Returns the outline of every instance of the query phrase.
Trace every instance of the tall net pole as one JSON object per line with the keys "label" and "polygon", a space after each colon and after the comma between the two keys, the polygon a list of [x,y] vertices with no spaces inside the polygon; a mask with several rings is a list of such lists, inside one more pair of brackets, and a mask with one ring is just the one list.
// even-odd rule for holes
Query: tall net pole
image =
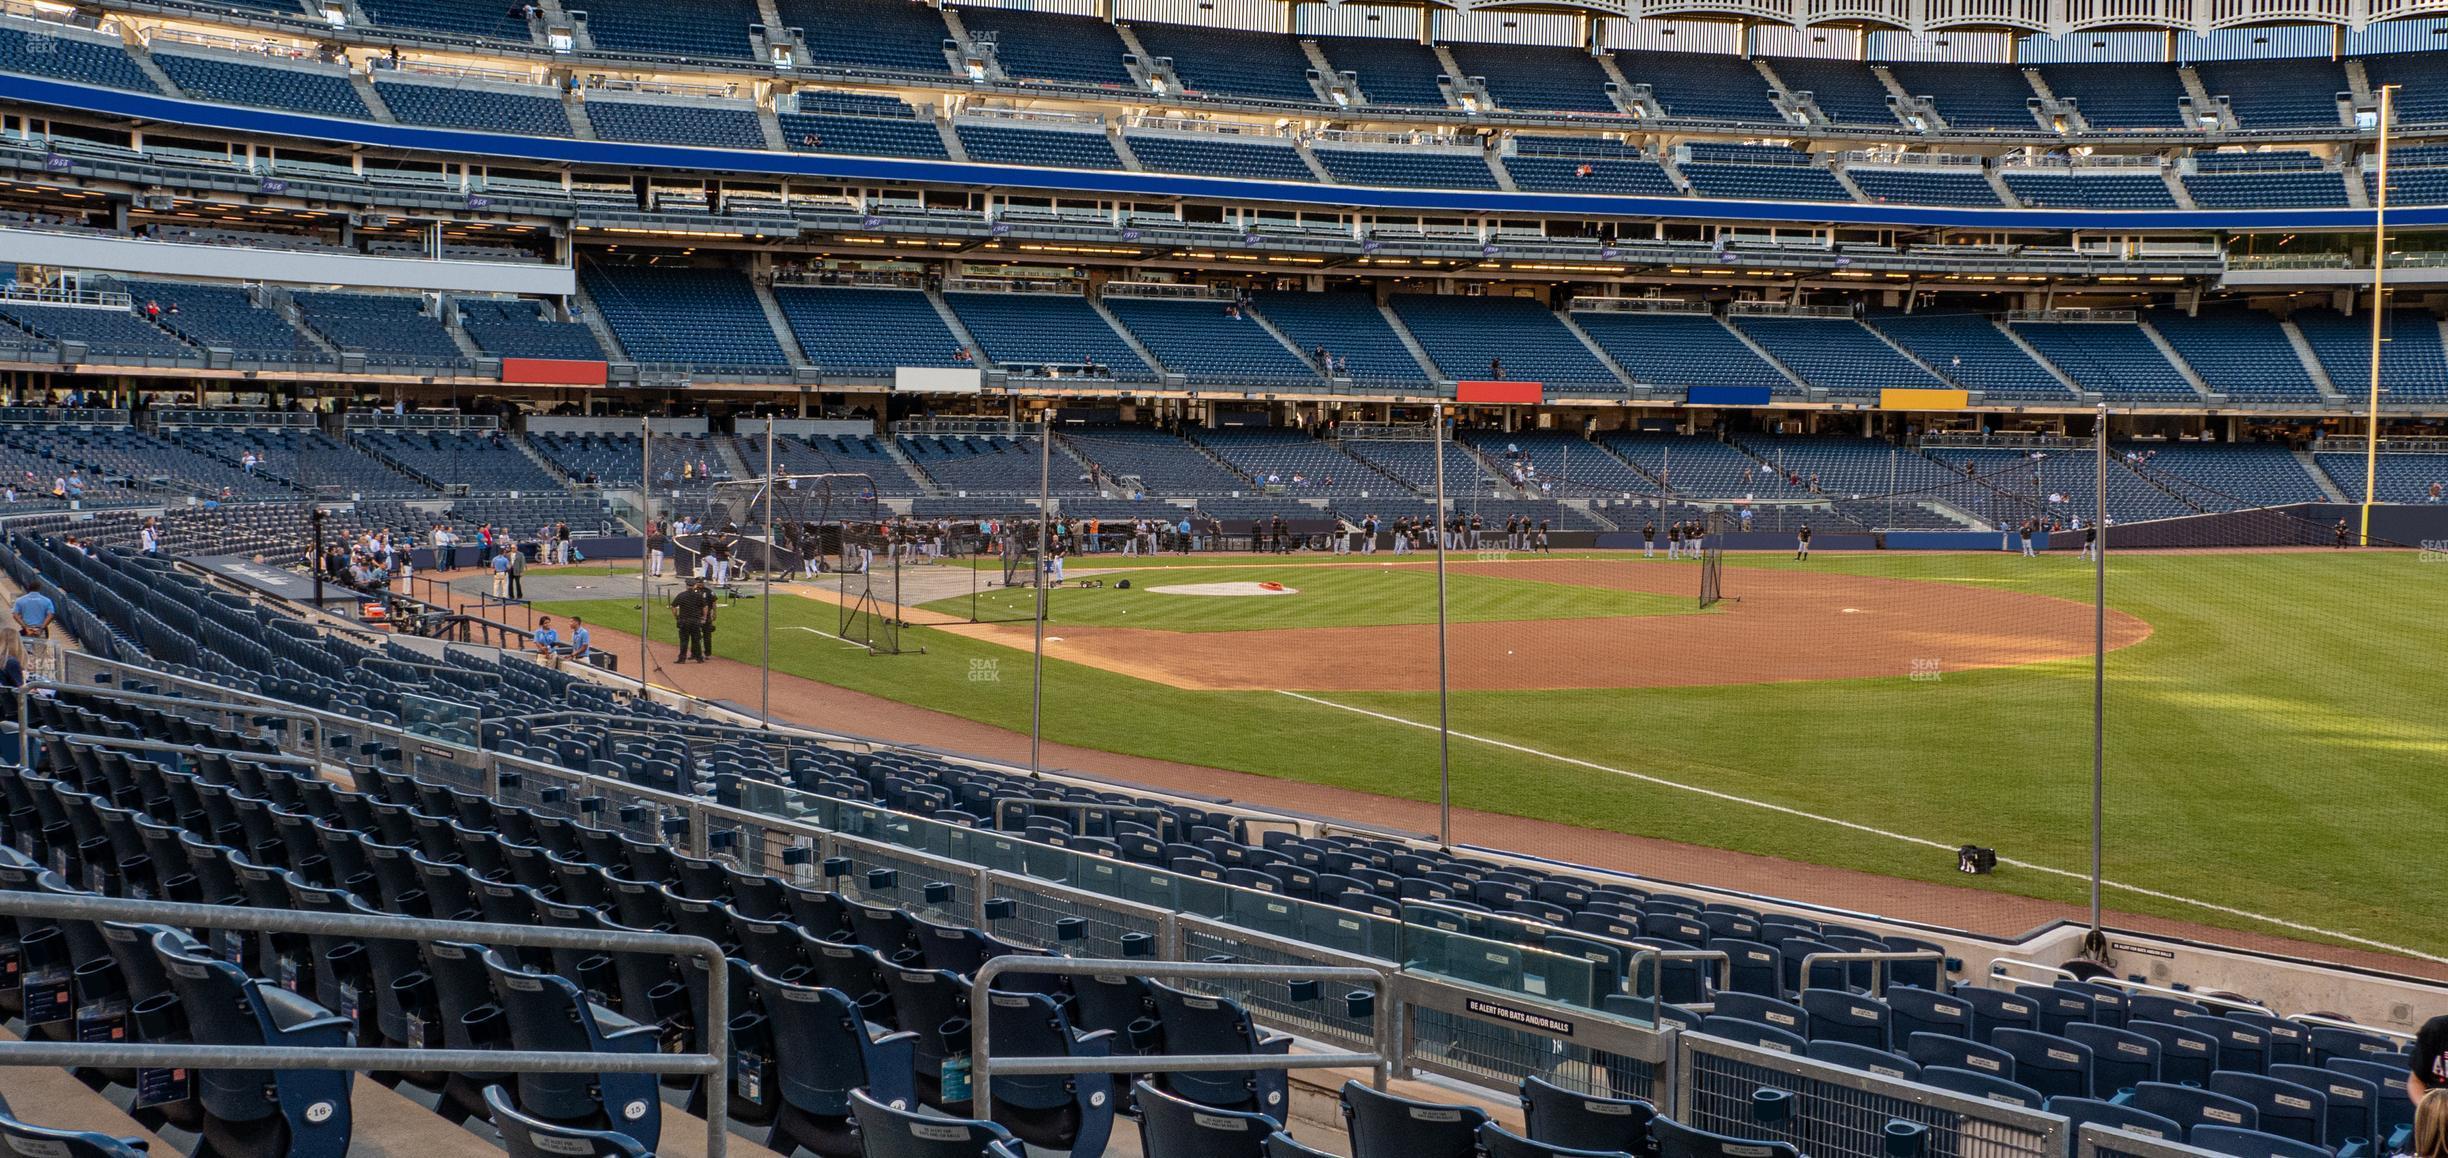
{"label": "tall net pole", "polygon": [[640,602],[641,622],[639,636],[640,651],[636,675],[639,682],[641,695],[645,695],[649,670],[649,635],[651,611],[649,566],[655,541],[654,490],[651,455],[652,426],[650,416],[641,416],[641,483],[643,502],[644,539],[642,545],[640,565]]}
{"label": "tall net pole", "polygon": [[1440,777],[1439,807],[1440,845],[1450,847],[1452,843],[1451,804],[1451,747],[1447,583],[1447,549],[1449,518],[1446,502],[1444,443],[1445,409],[1440,401],[1434,408],[1432,450],[1434,455],[1437,625]]}
{"label": "tall net pole", "polygon": [[2370,547],[2370,522],[2376,487],[2376,453],[2380,427],[2381,355],[2385,314],[2384,280],[2387,245],[2385,221],[2389,193],[2388,162],[2394,85],[2382,85],[2380,92],[2372,273],[2371,326],[2368,377],[2366,484],[2360,511],[2359,545]]}
{"label": "tall net pole", "polygon": [[777,478],[775,462],[775,420],[768,415],[765,445],[765,540],[763,553],[764,573],[761,598],[762,627],[761,662],[760,721],[762,726],[770,728],[771,634],[771,597],[776,545],[774,507]]}
{"label": "tall net pole", "polygon": [[2095,423],[2095,503],[2093,529],[2094,599],[2094,681],[2091,823],[2090,932],[2085,939],[2085,948],[2096,958],[2105,958],[2102,907],[2104,784],[2104,724],[2106,673],[2106,643],[2105,554],[2109,543],[2106,535],[2109,408],[2104,401],[2098,408]]}
{"label": "tall net pole", "polygon": [[1035,598],[1030,745],[1030,766],[1033,774],[1041,773],[1042,715],[1044,678],[1044,647],[1048,600],[1048,547],[1051,517],[1050,504],[1050,477],[1051,409],[1040,410],[1040,487],[1038,497],[1037,558],[1035,562]]}

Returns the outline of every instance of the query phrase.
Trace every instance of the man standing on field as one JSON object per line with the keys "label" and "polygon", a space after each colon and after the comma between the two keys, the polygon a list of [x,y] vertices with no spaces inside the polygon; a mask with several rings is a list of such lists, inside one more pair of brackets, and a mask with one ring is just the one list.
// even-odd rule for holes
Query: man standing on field
{"label": "man standing on field", "polygon": [[1812,531],[1808,523],[1804,521],[1798,528],[1797,552],[1795,557],[1797,561],[1808,561]]}

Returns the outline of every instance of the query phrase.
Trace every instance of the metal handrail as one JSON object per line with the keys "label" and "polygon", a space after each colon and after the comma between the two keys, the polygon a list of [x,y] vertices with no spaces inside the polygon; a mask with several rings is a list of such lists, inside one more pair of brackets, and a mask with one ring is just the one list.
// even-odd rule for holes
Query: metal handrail
{"label": "metal handrail", "polygon": [[1883,994],[1888,984],[1888,963],[1911,961],[1936,961],[1943,973],[1945,954],[1934,950],[1907,950],[1903,951],[1846,951],[1811,953],[1804,956],[1799,969],[1804,988],[1809,988],[1809,980],[1815,967],[1822,962],[1848,963],[1865,962],[1873,964],[1873,981],[1870,992],[1875,995]]}
{"label": "metal handrail", "polygon": [[707,1158],[723,1158],[726,1148],[729,1089],[725,1078],[728,1050],[728,962],[721,947],[703,938],[675,934],[552,928],[392,916],[261,909],[176,902],[0,891],[0,915],[56,920],[116,921],[261,932],[399,940],[467,939],[484,945],[689,955],[708,963],[705,1053],[602,1054],[566,1051],[431,1050],[10,1042],[0,1043],[0,1066],[177,1066],[242,1069],[515,1072],[609,1072],[696,1075],[704,1077]]}
{"label": "metal handrail", "polygon": [[[1663,965],[1671,961],[1715,961],[1714,989],[1719,992],[1730,988],[1730,956],[1724,950],[1691,949],[1667,950],[1639,945],[1627,960],[1627,981],[1635,985],[1637,995],[1637,982],[1643,961],[1652,960],[1658,962],[1658,975],[1657,986],[1649,996],[1657,996],[1663,989]],[[1577,932],[1574,936],[1588,936]]]}
{"label": "metal handrail", "polygon": [[[1171,962],[1118,959],[1051,958],[1010,955],[991,958],[970,979],[974,993],[991,994],[993,980],[1007,973],[1065,976],[1116,975],[1194,980],[1306,980],[1355,982],[1373,986],[1379,1007],[1373,1014],[1374,1049],[1369,1052],[1338,1052],[1292,1055],[1215,1055],[1133,1056],[1126,1066],[1133,1073],[1176,1073],[1284,1069],[1318,1069],[1365,1065],[1373,1070],[1373,1086],[1383,1091],[1392,1073],[1401,1018],[1393,969],[1214,962]],[[972,1104],[991,1114],[991,1072],[996,1069],[1013,1076],[1082,1074],[1107,1071],[1116,1064],[1110,1058],[1056,1057],[1010,1058],[995,1064],[989,1058],[991,999],[972,1001],[971,1048]]]}

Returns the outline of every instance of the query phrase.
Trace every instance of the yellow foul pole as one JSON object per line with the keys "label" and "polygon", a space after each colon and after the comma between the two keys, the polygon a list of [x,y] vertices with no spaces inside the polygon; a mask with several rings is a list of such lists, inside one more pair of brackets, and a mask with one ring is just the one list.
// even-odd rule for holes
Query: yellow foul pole
{"label": "yellow foul pole", "polygon": [[2371,334],[2369,357],[2365,494],[2361,505],[2358,543],[2370,546],[2370,517],[2376,489],[2376,453],[2380,427],[2381,351],[2385,309],[2384,276],[2387,247],[2385,216],[2389,194],[2388,155],[2394,85],[2382,85],[2380,92],[2372,273]]}

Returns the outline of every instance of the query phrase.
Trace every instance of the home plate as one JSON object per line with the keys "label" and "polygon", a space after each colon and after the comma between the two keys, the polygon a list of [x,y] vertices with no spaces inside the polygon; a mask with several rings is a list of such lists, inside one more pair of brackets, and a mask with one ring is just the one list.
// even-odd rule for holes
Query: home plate
{"label": "home plate", "polygon": [[1217,582],[1146,587],[1148,592],[1194,596],[1273,596],[1298,594],[1298,590],[1278,583],[1251,581]]}

